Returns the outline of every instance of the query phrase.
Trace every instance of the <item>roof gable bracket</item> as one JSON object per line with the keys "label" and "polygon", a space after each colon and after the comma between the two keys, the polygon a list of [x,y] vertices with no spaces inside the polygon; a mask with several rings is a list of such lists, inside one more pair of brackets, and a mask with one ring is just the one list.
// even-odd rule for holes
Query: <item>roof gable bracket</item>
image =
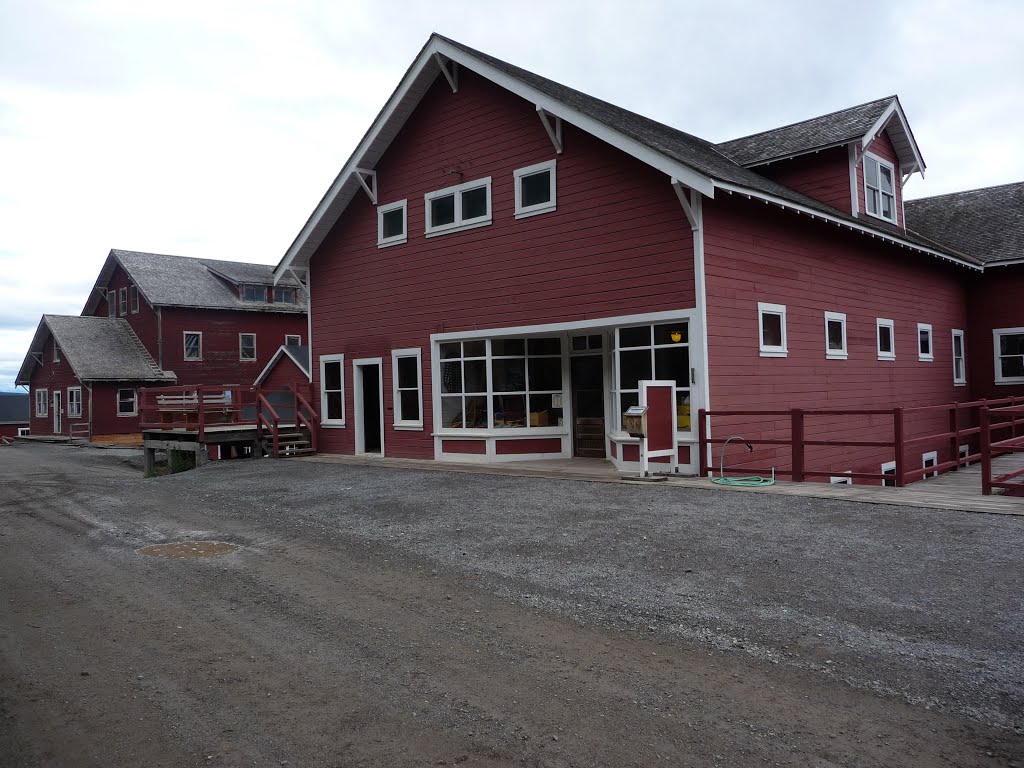
{"label": "roof gable bracket", "polygon": [[671,184],[676,194],[693,231],[697,231],[699,225],[694,210],[696,202],[696,195],[699,194],[696,190],[690,190],[694,196],[693,202],[687,198],[687,188],[677,179],[671,177]]}
{"label": "roof gable bracket", "polygon": [[[441,71],[444,75],[449,84],[453,93],[458,93],[458,64],[453,60],[449,59],[446,66],[446,60],[442,57],[440,53],[435,52],[433,56]],[[451,68],[449,72],[449,64]]]}
{"label": "roof gable bracket", "polygon": [[563,152],[562,128],[562,120],[559,116],[554,116],[554,125],[553,127],[548,112],[538,104],[536,110],[541,121],[558,155]]}
{"label": "roof gable bracket", "polygon": [[[376,171],[359,168],[357,168],[352,172],[374,205],[377,205],[377,176]],[[369,179],[370,184],[366,183]]]}

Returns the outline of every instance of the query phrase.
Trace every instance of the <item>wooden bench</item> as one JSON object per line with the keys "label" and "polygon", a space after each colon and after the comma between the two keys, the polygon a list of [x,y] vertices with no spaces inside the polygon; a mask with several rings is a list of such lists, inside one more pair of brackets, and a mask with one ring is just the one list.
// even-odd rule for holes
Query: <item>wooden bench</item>
{"label": "wooden bench", "polygon": [[165,395],[156,395],[156,401],[162,425],[172,425],[183,421],[186,427],[198,425],[200,404],[204,413],[213,412],[223,415],[223,421],[230,421],[232,415],[230,411],[233,401],[230,392],[216,395],[203,395],[201,399],[197,394]]}

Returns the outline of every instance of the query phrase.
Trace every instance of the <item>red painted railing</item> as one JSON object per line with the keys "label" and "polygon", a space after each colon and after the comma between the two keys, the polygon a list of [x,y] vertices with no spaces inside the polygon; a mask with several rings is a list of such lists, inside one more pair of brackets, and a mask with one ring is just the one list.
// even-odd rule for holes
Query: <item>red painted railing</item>
{"label": "red painted railing", "polygon": [[[992,459],[1002,455],[1018,452],[1024,452],[1024,428],[1024,407],[1014,405],[995,408],[982,407],[980,417],[982,493],[990,496],[993,488],[1001,488],[1013,495],[1024,495],[1024,484],[1013,481],[1024,475],[1024,468],[994,477],[992,473]],[[992,441],[992,432],[997,431],[1005,431],[1009,427],[1012,436],[996,441]],[[992,418],[1008,417],[1009,420],[993,425]]]}

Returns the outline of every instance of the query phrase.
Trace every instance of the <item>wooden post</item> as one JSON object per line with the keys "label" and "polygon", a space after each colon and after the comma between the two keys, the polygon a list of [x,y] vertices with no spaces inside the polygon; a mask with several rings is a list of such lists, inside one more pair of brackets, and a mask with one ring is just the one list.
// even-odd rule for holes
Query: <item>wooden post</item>
{"label": "wooden post", "polygon": [[958,471],[961,465],[961,460],[959,454],[959,407],[959,403],[954,403],[953,407],[950,412],[950,431],[954,433],[952,439],[953,456],[956,458],[956,464],[953,471]]}
{"label": "wooden post", "polygon": [[895,474],[895,481],[896,487],[904,487],[905,483],[903,474],[904,452],[904,412],[902,407],[893,409],[894,427]]}
{"label": "wooden post", "polygon": [[791,415],[791,446],[792,480],[796,482],[803,482],[805,462],[804,413],[802,409],[793,409]]}
{"label": "wooden post", "polygon": [[205,437],[204,400],[204,389],[203,385],[197,385],[196,390],[197,413],[198,429],[198,441],[203,442]]}
{"label": "wooden post", "polygon": [[979,413],[981,465],[982,485],[982,491],[983,495],[991,495],[992,486],[991,485],[992,474],[991,453],[991,441],[989,411],[987,407],[982,406]]}
{"label": "wooden post", "polygon": [[707,428],[706,421],[707,411],[702,408],[698,410],[698,440],[699,462],[699,477],[706,477],[708,474],[707,445]]}

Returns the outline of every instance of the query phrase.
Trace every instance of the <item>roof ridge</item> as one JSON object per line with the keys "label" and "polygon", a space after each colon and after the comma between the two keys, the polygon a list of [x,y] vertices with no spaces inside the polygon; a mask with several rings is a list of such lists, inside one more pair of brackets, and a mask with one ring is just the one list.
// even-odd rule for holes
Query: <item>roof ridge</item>
{"label": "roof ridge", "polygon": [[718,142],[715,146],[719,146],[760,136],[790,128],[861,108],[881,102],[891,102],[899,97],[895,94],[873,100],[844,108],[839,109],[826,113],[772,128],[737,137],[722,142]]}

